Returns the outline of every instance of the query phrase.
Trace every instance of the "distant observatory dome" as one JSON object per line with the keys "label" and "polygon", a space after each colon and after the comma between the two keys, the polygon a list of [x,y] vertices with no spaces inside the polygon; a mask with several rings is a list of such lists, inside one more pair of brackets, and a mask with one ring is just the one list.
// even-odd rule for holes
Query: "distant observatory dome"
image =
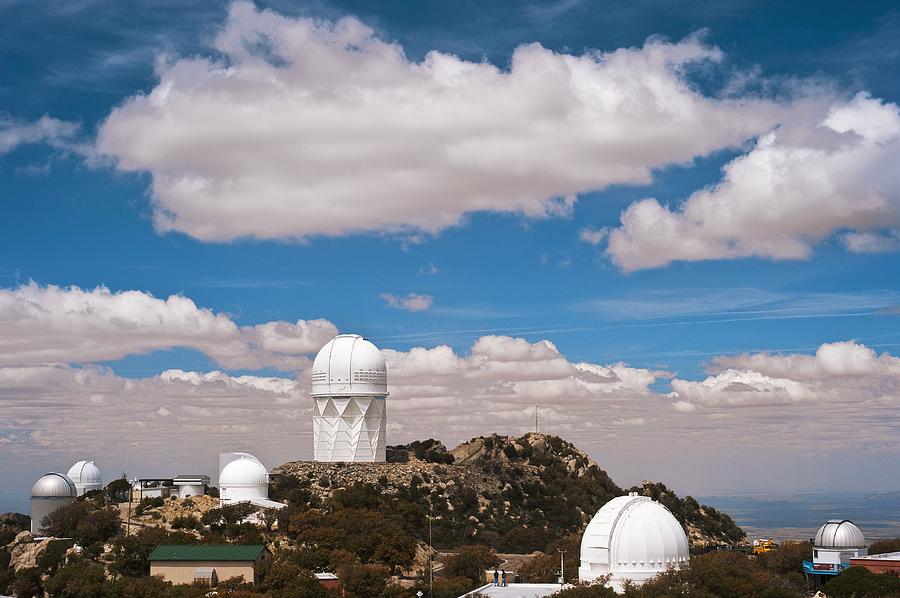
{"label": "distant observatory dome", "polygon": [[631,493],[611,500],[598,510],[586,529],[582,538],[579,577],[581,581],[590,582],[601,576],[612,574],[609,584],[616,592],[623,592],[625,579],[639,584],[670,568],[679,569],[687,566],[690,558],[687,536],[679,523],[665,506],[646,497]]}
{"label": "distant observatory dome", "polygon": [[237,502],[255,499],[266,499],[268,495],[268,473],[264,465],[257,459],[251,455],[244,453],[237,453],[235,458],[227,463],[220,472],[219,477],[220,499],[222,503]]}
{"label": "distant observatory dome", "polygon": [[354,334],[340,334],[330,341],[317,353],[312,370],[312,396],[387,396],[387,373],[384,357],[375,345],[361,336]]}
{"label": "distant observatory dome", "polygon": [[101,489],[103,488],[100,470],[93,461],[89,461],[81,460],[76,463],[68,470],[67,477],[73,481],[76,487],[78,497],[90,491]]}
{"label": "distant observatory dome", "polygon": [[836,520],[830,520],[819,529],[815,537],[814,546],[818,548],[861,548],[866,546],[866,541],[862,532],[851,520]]}
{"label": "distant observatory dome", "polygon": [[73,481],[68,477],[62,474],[51,472],[40,477],[33,486],[31,494],[31,533],[36,534],[40,532],[43,520],[49,515],[57,510],[74,502],[77,496],[77,490]]}

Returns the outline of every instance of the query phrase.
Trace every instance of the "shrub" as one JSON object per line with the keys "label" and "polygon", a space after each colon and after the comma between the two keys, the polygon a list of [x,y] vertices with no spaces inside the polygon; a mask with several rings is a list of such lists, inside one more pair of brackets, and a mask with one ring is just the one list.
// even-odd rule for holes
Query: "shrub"
{"label": "shrub", "polygon": [[132,487],[131,482],[124,478],[119,478],[109,483],[104,490],[107,498],[112,502],[120,503],[129,501]]}
{"label": "shrub", "polygon": [[52,573],[61,568],[64,564],[66,551],[73,546],[73,541],[69,540],[57,540],[49,542],[47,546],[37,559],[37,565],[40,570],[45,573]]}
{"label": "shrub", "polygon": [[104,588],[105,576],[103,566],[88,561],[80,560],[62,568],[48,579],[45,585],[47,592],[55,598],[101,598],[106,595]]}
{"label": "shrub", "polygon": [[460,548],[458,552],[447,560],[443,570],[445,575],[449,577],[464,577],[475,583],[479,584],[484,581],[484,571],[489,568],[497,566],[501,562],[492,549],[483,545],[468,545]]}
{"label": "shrub", "polygon": [[197,529],[201,527],[199,519],[193,515],[184,515],[180,516],[176,516],[170,524],[172,529]]}
{"label": "shrub", "polygon": [[868,552],[871,555],[900,551],[900,538],[896,538],[892,539],[884,539],[873,542],[869,547]]}
{"label": "shrub", "polygon": [[95,504],[88,501],[78,501],[62,508],[52,513],[43,520],[42,527],[51,536],[73,538],[89,552],[98,549],[105,542],[119,533],[120,529],[120,522],[118,510],[110,508],[98,508]]}
{"label": "shrub", "polygon": [[617,594],[611,589],[603,585],[597,584],[578,586],[561,590],[551,595],[554,598],[616,598]]}
{"label": "shrub", "polygon": [[824,588],[829,598],[887,598],[900,597],[900,579],[895,575],[885,573],[879,574],[873,573],[863,567],[851,567],[829,581]]}
{"label": "shrub", "polygon": [[389,570],[385,567],[374,565],[347,565],[339,569],[337,575],[346,592],[347,598],[371,598],[379,596],[386,587]]}

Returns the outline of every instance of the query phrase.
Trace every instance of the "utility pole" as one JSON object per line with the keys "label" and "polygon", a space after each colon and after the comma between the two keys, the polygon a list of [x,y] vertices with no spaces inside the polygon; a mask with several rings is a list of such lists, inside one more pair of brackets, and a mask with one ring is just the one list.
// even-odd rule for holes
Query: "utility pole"
{"label": "utility pole", "polygon": [[560,554],[560,574],[558,580],[562,588],[565,582],[564,579],[564,559],[565,549],[557,549]]}
{"label": "utility pole", "polygon": [[535,404],[535,409],[534,413],[535,421],[535,431],[536,435],[539,431],[538,422],[538,404]]}
{"label": "utility pole", "polygon": [[429,525],[429,598],[433,598],[433,573],[434,561],[433,554],[432,531],[432,516],[429,512]]}

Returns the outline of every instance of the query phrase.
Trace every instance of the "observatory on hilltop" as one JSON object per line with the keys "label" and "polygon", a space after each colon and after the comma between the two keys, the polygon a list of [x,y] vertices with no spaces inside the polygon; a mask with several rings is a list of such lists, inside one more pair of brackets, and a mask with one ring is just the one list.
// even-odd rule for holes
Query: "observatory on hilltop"
{"label": "observatory on hilltop", "polygon": [[593,517],[582,537],[579,577],[582,582],[592,582],[602,576],[611,575],[608,585],[618,593],[623,593],[625,580],[640,584],[669,569],[680,569],[688,566],[690,556],[687,536],[678,521],[666,507],[648,497],[631,493],[609,500]]}
{"label": "observatory on hilltop", "polygon": [[375,345],[357,334],[341,334],[330,341],[320,350],[314,361],[312,372],[314,460],[324,462],[384,462],[386,458],[386,419],[387,375],[384,357]]}
{"label": "observatory on hilltop", "polygon": [[77,462],[68,470],[67,477],[72,480],[76,487],[78,496],[81,496],[88,492],[95,490],[99,490],[103,488],[101,472],[93,461],[88,461],[82,460]]}
{"label": "observatory on hilltop", "polygon": [[820,527],[815,536],[812,553],[812,561],[803,561],[803,570],[807,577],[814,587],[820,587],[829,577],[836,576],[849,567],[851,559],[867,556],[868,552],[866,541],[862,531],[851,521],[847,519],[831,519]]}
{"label": "observatory on hilltop", "polygon": [[33,486],[31,494],[31,534],[38,534],[42,527],[42,523],[45,518],[56,511],[74,502],[78,494],[75,483],[66,475],[53,472],[49,472],[38,479]]}

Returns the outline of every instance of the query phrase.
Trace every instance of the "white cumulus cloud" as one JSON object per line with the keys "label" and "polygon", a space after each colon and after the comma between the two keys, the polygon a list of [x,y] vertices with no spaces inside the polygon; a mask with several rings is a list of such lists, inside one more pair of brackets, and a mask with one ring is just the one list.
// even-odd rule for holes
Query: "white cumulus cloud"
{"label": "white cumulus cloud", "polygon": [[225,241],[242,237],[295,239],[315,235],[340,235],[363,231],[436,232],[459,222],[465,214],[478,211],[514,212],[536,217],[569,213],[577,194],[615,184],[642,184],[651,181],[652,169],[737,145],[773,126],[781,107],[760,99],[717,99],[703,95],[688,83],[683,72],[688,65],[721,61],[723,53],[692,36],[674,44],[654,39],[640,47],[573,55],[556,53],[536,44],[517,47],[507,70],[433,50],[419,62],[408,59],[399,45],[383,40],[369,27],[349,16],[336,22],[287,17],[237,1],[213,44],[217,58],[193,57],[161,63],[155,88],[130,98],[111,113],[98,131],[98,151],[114,158],[120,170],[151,172],[155,224],[160,231],[180,231],[205,241]]}
{"label": "white cumulus cloud", "polygon": [[0,365],[33,365],[57,362],[84,363],[118,359],[130,355],[177,347],[191,348],[202,352],[224,367],[253,369],[267,367],[294,370],[302,369],[308,361],[307,355],[316,351],[338,332],[335,325],[323,319],[269,322],[254,326],[239,326],[227,315],[199,307],[189,298],[179,295],[161,299],[140,291],[113,292],[103,287],[87,290],[76,287],[43,286],[31,283],[14,289],[0,289]]}
{"label": "white cumulus cloud", "polygon": [[429,295],[410,293],[404,296],[387,293],[380,294],[389,307],[410,312],[428,311],[433,306],[433,297]]}
{"label": "white cumulus cloud", "polygon": [[758,353],[716,357],[713,361],[712,367],[714,374],[702,381],[672,380],[673,395],[679,402],[708,407],[752,407],[796,403],[838,404],[869,403],[897,407],[900,403],[900,359],[887,353],[878,354],[871,348],[853,341],[823,343],[814,355]]}
{"label": "white cumulus cloud", "polygon": [[761,137],[752,150],[724,166],[722,180],[712,187],[695,192],[681,205],[673,209],[651,198],[630,205],[621,216],[621,226],[610,233],[606,253],[625,271],[663,266],[675,260],[690,261],[757,256],[774,259],[807,259],[816,243],[843,229],[853,231],[842,239],[851,251],[883,251],[896,248],[900,225],[900,180],[895,171],[900,158],[900,108],[862,93],[849,100],[818,108],[815,101],[804,104],[806,110],[795,109],[780,127]]}
{"label": "white cumulus cloud", "polygon": [[48,116],[44,116],[32,122],[21,122],[8,119],[0,118],[0,155],[9,152],[21,145],[43,143],[59,149],[77,149],[84,150],[74,141],[80,130],[80,124],[61,120]]}

